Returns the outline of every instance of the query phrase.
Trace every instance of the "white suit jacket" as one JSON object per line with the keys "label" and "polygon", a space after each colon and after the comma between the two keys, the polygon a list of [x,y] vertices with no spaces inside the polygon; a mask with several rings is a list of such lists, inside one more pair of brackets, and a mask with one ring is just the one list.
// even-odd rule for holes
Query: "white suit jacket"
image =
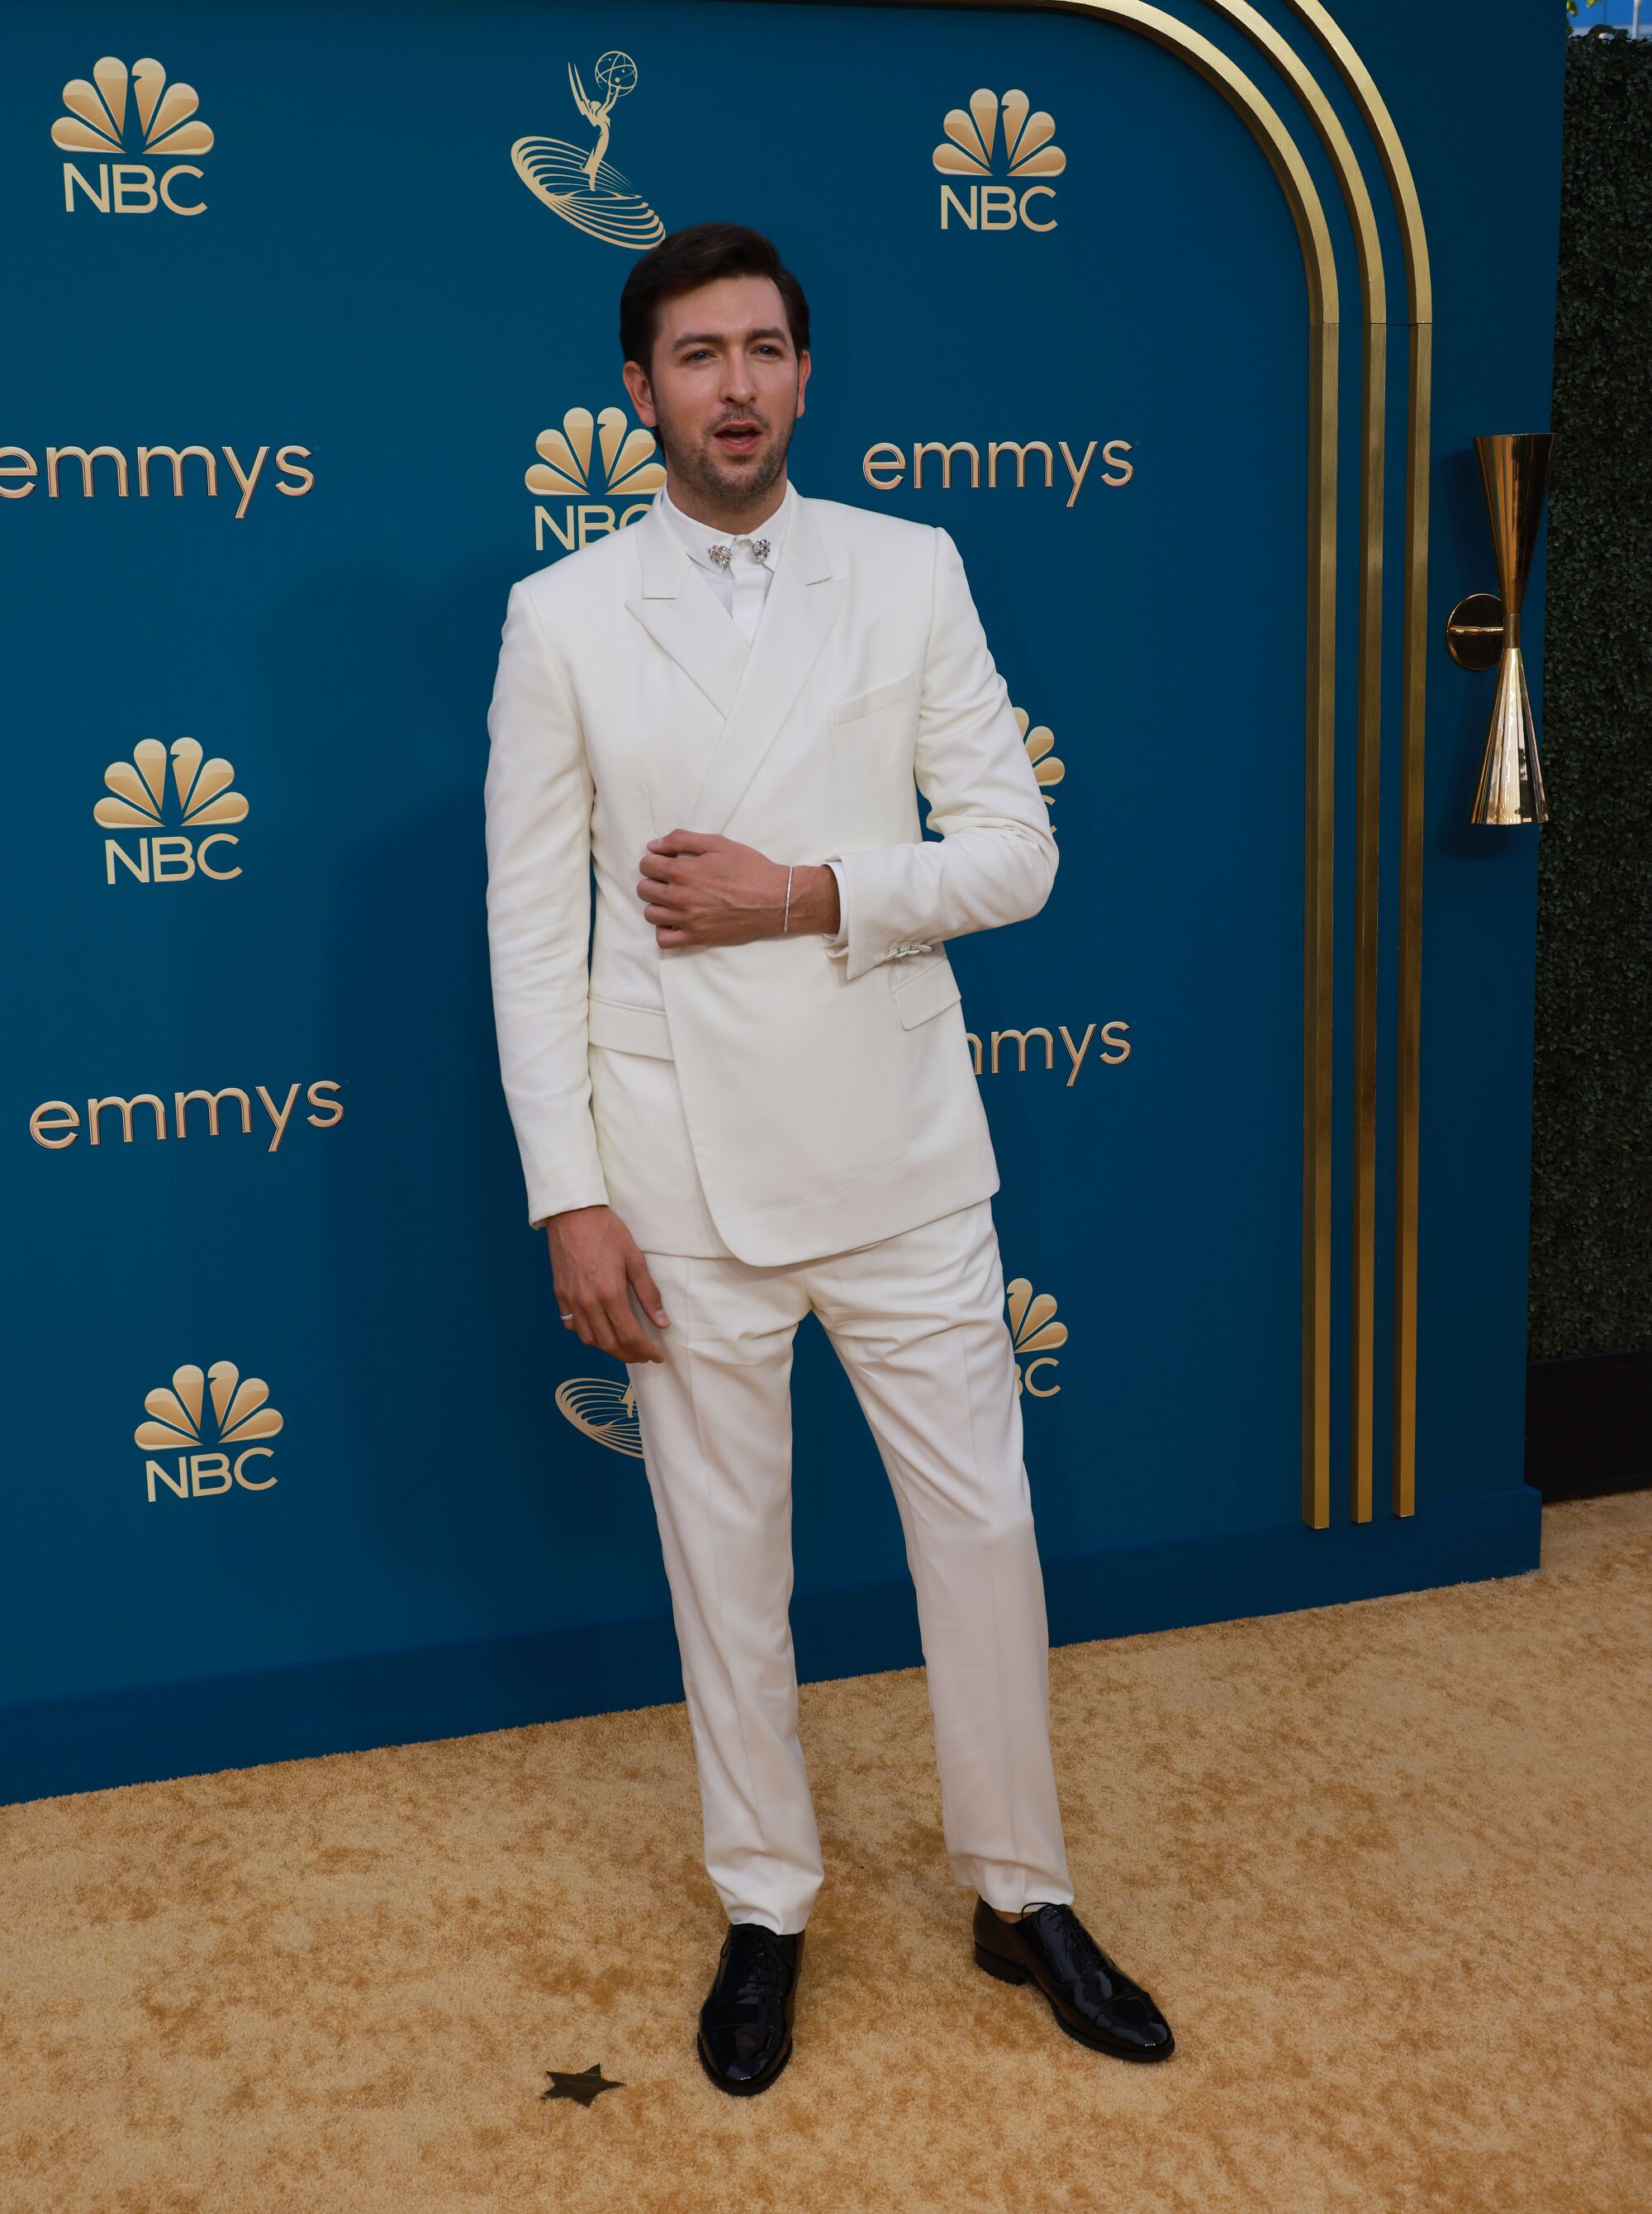
{"label": "white suit jacket", "polygon": [[[1000,1179],[945,940],[1034,914],[1049,895],[1058,860],[1046,806],[948,532],[852,505],[798,495],[754,644],[746,641],[658,510],[523,578],[510,591],[491,710],[486,794],[488,938],[502,1080],[523,1161],[530,1223],[572,1207],[611,1203],[645,1251],[727,1251],[754,1265],[786,1264],[873,1242],[992,1194]],[[837,951],[821,932],[662,951],[636,890],[646,841],[677,828],[721,833],[783,864],[841,863],[844,928]],[[927,801],[931,841],[920,833],[918,792]]]}

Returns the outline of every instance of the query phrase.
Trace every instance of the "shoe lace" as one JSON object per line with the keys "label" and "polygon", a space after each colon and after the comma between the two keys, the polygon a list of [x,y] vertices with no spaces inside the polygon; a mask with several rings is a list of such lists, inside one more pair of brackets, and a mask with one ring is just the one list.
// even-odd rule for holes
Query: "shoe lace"
{"label": "shoe lace", "polygon": [[1085,1981],[1100,1979],[1113,1980],[1115,1972],[1102,1949],[1069,1905],[1054,1904],[1044,1911],[1057,1914],[1064,1944],[1073,1964]]}
{"label": "shoe lace", "polygon": [[777,1933],[762,1923],[749,1923],[732,1925],[728,1975],[736,1997],[743,2000],[777,1995],[784,1990],[790,1970]]}

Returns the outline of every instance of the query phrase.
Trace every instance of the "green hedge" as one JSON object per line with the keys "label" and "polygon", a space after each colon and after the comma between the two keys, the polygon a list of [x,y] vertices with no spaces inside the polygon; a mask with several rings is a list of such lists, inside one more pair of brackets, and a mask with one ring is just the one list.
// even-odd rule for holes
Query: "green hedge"
{"label": "green hedge", "polygon": [[1556,437],[1549,517],[1541,751],[1552,818],[1540,831],[1528,1347],[1532,1359],[1652,1348],[1652,43],[1599,28],[1568,41],[1552,425]]}

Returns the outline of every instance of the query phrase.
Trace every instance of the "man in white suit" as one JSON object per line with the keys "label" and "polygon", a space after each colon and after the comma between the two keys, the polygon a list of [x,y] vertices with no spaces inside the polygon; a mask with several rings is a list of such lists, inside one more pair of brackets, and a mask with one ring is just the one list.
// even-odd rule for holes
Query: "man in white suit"
{"label": "man in white suit", "polygon": [[1076,1917],[1049,1744],[1047,1625],[991,1196],[1000,1183],[945,940],[1034,914],[1049,894],[1058,858],[1045,807],[951,539],[945,530],[796,491],[786,460],[810,371],[807,302],[768,239],[740,226],[703,224],[670,235],[633,265],[620,303],[626,389],[664,452],[667,478],[644,517],[523,579],[511,590],[488,728],[488,925],[501,1073],[525,1171],[529,1221],[545,1229],[563,1325],[627,1367],[664,1550],[701,1789],[707,1867],[730,1922],[695,2042],[711,2080],[734,2094],[765,2089],[789,2059],[804,1931],[823,1871],[799,1738],[790,1599],[790,1369],[798,1321],[818,1314],[867,1416],[896,1495],[918,1602],[950,1867],[975,1893],[975,1958],[1003,1981],[1037,1983],[1069,2034],[1125,2058],[1167,2058],[1170,2026]]}

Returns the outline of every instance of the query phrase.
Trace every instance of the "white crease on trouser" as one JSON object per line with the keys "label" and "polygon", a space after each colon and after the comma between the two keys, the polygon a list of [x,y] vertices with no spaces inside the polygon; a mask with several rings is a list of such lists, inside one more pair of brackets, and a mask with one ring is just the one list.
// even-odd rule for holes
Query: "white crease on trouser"
{"label": "white crease on trouser", "polygon": [[1047,1616],[1022,1446],[1022,1417],[989,1199],[871,1245],[790,1267],[757,1268],[731,1258],[647,1255],[671,1324],[648,1330],[668,1359],[629,1364],[670,1592],[701,1795],[706,1864],[728,1917],[793,1932],[805,1925],[823,1874],[819,1838],[797,1726],[797,1679],[787,1608],[792,1593],[790,1385],[794,1330],[811,1307],[819,1315],[871,1427],[896,1500],[918,1606],[949,1862],[956,1879],[1003,1909],[1073,1898],[1049,1740]]}

